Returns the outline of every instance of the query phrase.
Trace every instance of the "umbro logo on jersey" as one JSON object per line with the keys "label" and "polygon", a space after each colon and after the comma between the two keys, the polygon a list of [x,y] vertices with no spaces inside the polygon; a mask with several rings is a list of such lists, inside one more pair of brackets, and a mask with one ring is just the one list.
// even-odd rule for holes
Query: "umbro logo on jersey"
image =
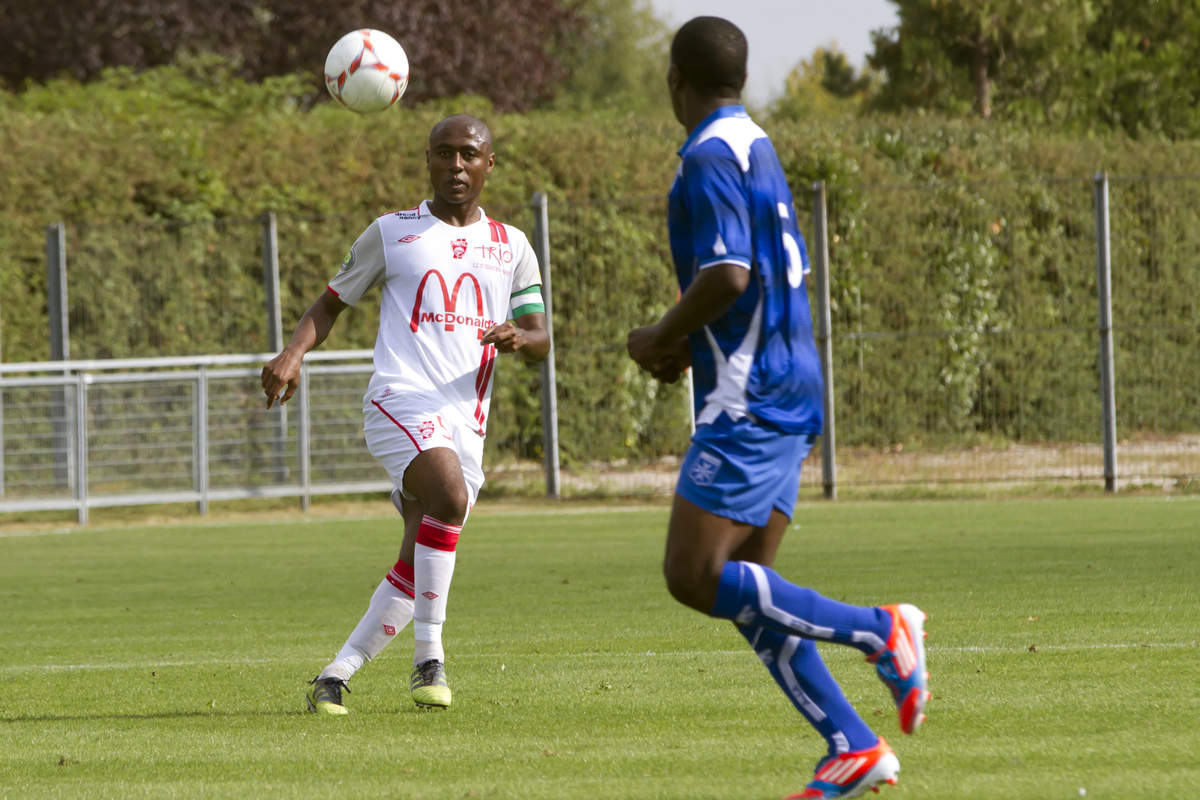
{"label": "umbro logo on jersey", "polygon": [[430,600],[434,600],[438,597],[437,593],[431,591],[427,591],[422,593],[424,597]]}
{"label": "umbro logo on jersey", "polygon": [[385,623],[382,627],[385,635],[389,636],[393,636],[396,634],[396,630],[394,626]]}
{"label": "umbro logo on jersey", "polygon": [[467,253],[467,239],[462,238],[451,241],[452,253],[454,259],[461,259]]}
{"label": "umbro logo on jersey", "polygon": [[421,238],[420,236],[415,234],[409,234],[397,240],[397,242],[405,244],[414,242]]}

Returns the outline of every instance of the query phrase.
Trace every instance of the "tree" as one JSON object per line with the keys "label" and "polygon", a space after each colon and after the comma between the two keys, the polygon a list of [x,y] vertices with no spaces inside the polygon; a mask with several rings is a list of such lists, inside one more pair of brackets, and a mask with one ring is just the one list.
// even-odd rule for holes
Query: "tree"
{"label": "tree", "polygon": [[808,60],[802,60],[786,77],[784,94],[777,100],[772,110],[773,115],[783,118],[801,118],[812,115],[829,116],[854,112],[862,107],[872,92],[876,78],[869,68],[858,72],[835,43],[817,49]]}
{"label": "tree", "polygon": [[1087,42],[1090,55],[1084,73],[1091,104],[1084,110],[1102,124],[1123,129],[1132,134],[1147,131],[1176,136],[1200,136],[1200,64],[1194,56],[1200,45],[1200,5],[1194,0],[1151,0],[1147,2],[1114,2],[1105,5],[1088,31]]}
{"label": "tree", "polygon": [[183,53],[212,52],[226,57],[250,80],[299,72],[310,76],[317,87],[327,49],[354,26],[378,28],[393,34],[406,47],[412,71],[408,96],[415,100],[474,93],[489,98],[499,110],[523,110],[550,98],[568,70],[559,54],[583,33],[583,19],[574,6],[554,0],[486,0],[453,6],[440,0],[413,0],[396,4],[343,0],[333,16],[327,4],[314,0],[96,0],[84,4],[60,0],[11,0],[0,20],[0,39],[7,45],[0,53],[0,80],[11,87],[64,75],[87,81],[109,66],[127,66],[138,69],[170,63]]}
{"label": "tree", "polygon": [[1200,4],[1195,0],[1111,0],[1101,3],[1090,0],[893,0],[899,8],[899,25],[893,30],[875,31],[870,63],[886,75],[874,105],[887,111],[921,107],[958,115],[972,108],[985,119],[997,114],[1037,123],[1061,124],[1084,129],[1115,127],[1135,135],[1146,131],[1175,137],[1200,135],[1200,62],[1193,56],[1200,47]]}
{"label": "tree", "polygon": [[873,32],[874,50],[868,62],[886,76],[876,104],[888,110],[930,108],[959,114],[971,107],[981,117],[989,119],[997,108],[1038,108],[1043,115],[1053,115],[1065,81],[1078,67],[1077,58],[1084,45],[1088,25],[1095,16],[1090,0],[895,0],[899,10],[898,28]]}
{"label": "tree", "polygon": [[665,81],[668,59],[670,31],[640,0],[582,0],[576,8],[585,21],[580,35],[559,53],[569,72],[554,101],[555,107],[577,110],[612,108],[647,113],[663,109],[667,94]]}

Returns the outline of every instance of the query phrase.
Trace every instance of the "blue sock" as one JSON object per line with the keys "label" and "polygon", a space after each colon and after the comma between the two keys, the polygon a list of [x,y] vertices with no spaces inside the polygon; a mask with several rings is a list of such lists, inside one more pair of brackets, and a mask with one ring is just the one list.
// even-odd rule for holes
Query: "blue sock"
{"label": "blue sock", "polygon": [[874,746],[879,739],[852,707],[831,675],[812,640],[791,636],[757,626],[739,626],[738,630],[749,642],[780,688],[798,710],[827,742],[829,755],[835,756],[841,753],[866,749]]}
{"label": "blue sock", "polygon": [[891,630],[891,616],[879,608],[854,606],[829,599],[812,590],[789,583],[771,569],[751,562],[729,561],[724,566],[711,616],[733,620],[739,625],[761,626],[783,634],[839,643],[855,647],[867,655],[872,655],[884,647]]}

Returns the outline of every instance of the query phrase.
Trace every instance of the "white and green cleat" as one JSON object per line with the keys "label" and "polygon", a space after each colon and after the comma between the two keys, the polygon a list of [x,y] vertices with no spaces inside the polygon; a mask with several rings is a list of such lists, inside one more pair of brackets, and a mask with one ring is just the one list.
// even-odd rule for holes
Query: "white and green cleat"
{"label": "white and green cleat", "polygon": [[342,703],[342,691],[350,692],[345,682],[337,678],[322,678],[318,677],[310,681],[309,688],[306,693],[306,700],[307,710],[313,713],[331,716],[340,716],[349,714],[349,710]]}
{"label": "white and green cleat", "polygon": [[451,691],[448,686],[443,663],[435,659],[430,659],[414,667],[411,676],[410,686],[413,700],[418,707],[433,709],[444,709],[449,707],[451,703]]}

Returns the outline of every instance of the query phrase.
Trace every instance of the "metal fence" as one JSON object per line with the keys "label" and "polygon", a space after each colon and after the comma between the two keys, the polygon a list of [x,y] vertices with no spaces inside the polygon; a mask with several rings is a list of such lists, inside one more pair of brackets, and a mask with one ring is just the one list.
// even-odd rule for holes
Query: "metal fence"
{"label": "metal fence", "polygon": [[1096,482],[1109,486],[1195,487],[1200,470],[1200,178],[1087,179],[831,189],[828,213],[833,294],[833,360],[837,402],[838,484]]}
{"label": "metal fence", "polygon": [[370,351],[313,353],[303,370],[300,388],[291,404],[266,411],[257,382],[265,356],[247,355],[5,365],[0,375],[0,466],[0,512],[75,510],[81,523],[87,521],[89,508],[157,503],[195,503],[202,513],[212,501],[260,497],[298,497],[306,508],[313,495],[391,490],[391,483],[366,452],[362,439],[361,397],[372,368]]}
{"label": "metal fence", "polygon": [[[1092,482],[1105,486],[1195,487],[1200,465],[1200,178],[1100,178],[999,183],[813,187],[796,195],[813,259],[814,317],[824,319],[833,428],[808,463],[801,491],[889,484]],[[305,386],[290,411],[264,413],[256,386],[262,356],[210,356],[209,351],[271,351],[320,287],[362,220],[265,216],[260,220],[129,226],[93,224],[51,227],[47,243],[51,359],[83,356],[88,362],[0,366],[0,510],[73,509],[140,502],[196,502],[254,496],[299,496],[387,488],[386,479],[362,446],[359,401],[370,368],[368,351],[311,355]],[[624,333],[659,316],[677,297],[665,241],[664,201],[661,197],[569,204],[547,210],[541,197],[531,222],[551,284],[555,352],[548,371],[500,359],[485,461],[493,491],[603,494],[669,491],[689,431],[687,387],[659,385],[639,372],[624,355]],[[370,347],[378,310],[366,303],[339,321],[335,347]],[[137,251],[144,268],[133,276],[108,268],[121,252]],[[114,292],[128,301],[115,308],[89,302],[90,295]],[[491,214],[519,223],[528,208],[489,208]],[[155,363],[112,359],[178,356]]]}

